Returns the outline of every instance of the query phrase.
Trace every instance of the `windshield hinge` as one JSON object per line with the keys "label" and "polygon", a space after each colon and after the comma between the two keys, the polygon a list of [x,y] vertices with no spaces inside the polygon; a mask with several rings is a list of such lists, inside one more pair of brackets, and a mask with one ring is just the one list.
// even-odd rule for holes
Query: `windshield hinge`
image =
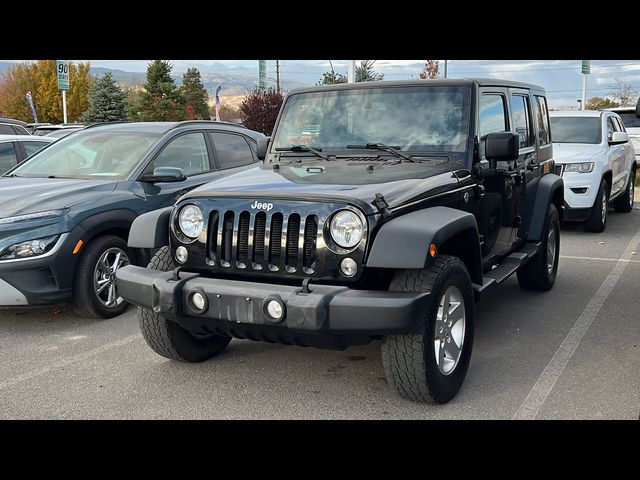
{"label": "windshield hinge", "polygon": [[382,215],[383,218],[387,218],[391,215],[391,211],[389,210],[389,206],[385,200],[383,195],[380,193],[376,193],[374,199],[371,203],[375,206]]}

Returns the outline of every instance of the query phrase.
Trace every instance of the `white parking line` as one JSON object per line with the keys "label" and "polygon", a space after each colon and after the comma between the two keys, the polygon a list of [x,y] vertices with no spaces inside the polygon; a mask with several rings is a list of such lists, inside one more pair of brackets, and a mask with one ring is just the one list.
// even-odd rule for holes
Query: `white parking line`
{"label": "white parking line", "polygon": [[83,361],[116,348],[124,346],[142,338],[138,333],[115,342],[107,344],[77,355],[59,361],[51,364],[16,376],[0,382],[0,390],[13,386],[17,384],[49,373],[54,370],[62,368],[75,363]]}
{"label": "white parking line", "polygon": [[611,258],[590,257],[572,256],[567,256],[561,255],[560,258],[563,259],[584,260],[589,261],[602,261],[617,262],[621,261],[627,263],[636,263],[640,264],[640,260],[623,259]]}
{"label": "white parking line", "polygon": [[640,229],[628,245],[625,251],[590,301],[549,362],[525,399],[513,416],[513,419],[535,419],[561,374],[580,343],[583,337],[630,261],[629,257],[637,249],[640,242]]}

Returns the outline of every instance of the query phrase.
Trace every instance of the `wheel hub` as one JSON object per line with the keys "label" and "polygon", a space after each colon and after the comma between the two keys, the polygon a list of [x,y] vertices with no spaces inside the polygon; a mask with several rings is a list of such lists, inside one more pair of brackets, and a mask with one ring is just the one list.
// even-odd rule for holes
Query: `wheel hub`
{"label": "wheel hub", "polygon": [[450,285],[445,291],[440,301],[436,319],[436,325],[434,339],[434,351],[436,362],[441,373],[445,375],[451,374],[455,369],[460,359],[463,346],[465,330],[465,318],[466,318],[462,294],[459,288],[454,285]]}
{"label": "wheel hub", "polygon": [[116,273],[118,269],[130,263],[128,256],[121,248],[113,247],[102,253],[99,258],[94,270],[94,293],[101,304],[107,308],[116,308],[124,302],[124,298],[118,295],[116,287],[117,283]]}

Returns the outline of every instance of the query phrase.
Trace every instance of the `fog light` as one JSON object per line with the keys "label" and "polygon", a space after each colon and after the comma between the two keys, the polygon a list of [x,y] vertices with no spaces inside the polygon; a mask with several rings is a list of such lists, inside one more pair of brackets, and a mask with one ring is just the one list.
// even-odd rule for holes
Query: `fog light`
{"label": "fog light", "polygon": [[183,246],[179,246],[176,250],[176,260],[180,263],[185,264],[188,258],[188,250]]}
{"label": "fog light", "polygon": [[269,316],[276,320],[280,320],[283,315],[283,307],[278,301],[274,300],[269,300],[266,305],[266,309]]}
{"label": "fog light", "polygon": [[346,257],[341,261],[340,265],[340,269],[343,275],[349,277],[353,277],[357,272],[357,263],[351,257]]}
{"label": "fog light", "polygon": [[204,310],[206,305],[206,301],[204,296],[200,293],[196,292],[192,294],[191,298],[191,302],[194,308],[200,311]]}

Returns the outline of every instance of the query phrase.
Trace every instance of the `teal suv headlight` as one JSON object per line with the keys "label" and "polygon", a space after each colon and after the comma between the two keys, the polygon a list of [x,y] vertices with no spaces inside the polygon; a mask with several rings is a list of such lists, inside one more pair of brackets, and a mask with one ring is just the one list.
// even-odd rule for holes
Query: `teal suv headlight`
{"label": "teal suv headlight", "polygon": [[23,242],[12,245],[4,249],[0,254],[0,261],[26,258],[40,256],[50,251],[55,245],[60,236],[59,234],[47,237]]}

